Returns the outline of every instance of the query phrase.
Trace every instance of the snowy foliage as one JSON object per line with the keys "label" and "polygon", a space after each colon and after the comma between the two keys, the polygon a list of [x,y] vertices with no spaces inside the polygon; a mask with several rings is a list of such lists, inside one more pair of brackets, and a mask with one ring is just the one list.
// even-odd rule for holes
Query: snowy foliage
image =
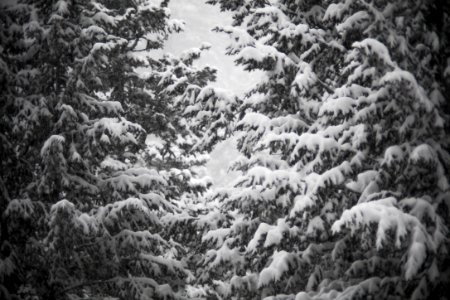
{"label": "snowy foliage", "polygon": [[[1,148],[7,159],[1,161],[1,213],[0,298],[11,299],[113,298],[128,299],[172,299],[186,297],[186,280],[192,275],[187,269],[187,236],[174,234],[186,230],[180,222],[184,213],[180,209],[191,205],[211,184],[209,179],[201,177],[202,167],[208,158],[206,151],[228,134],[232,110],[237,101],[231,94],[209,87],[217,72],[210,67],[198,68],[192,64],[207,48],[189,50],[178,58],[170,56],[154,59],[151,50],[161,48],[168,34],[182,29],[182,22],[170,19],[166,1],[36,1],[15,1],[1,9],[0,67],[1,73]],[[178,222],[170,222],[170,216]]]}
{"label": "snowy foliage", "polygon": [[[426,19],[440,13],[434,3],[426,1],[341,1],[208,1],[234,13],[234,25],[216,30],[230,35],[229,53],[248,70],[266,70],[266,76],[243,98],[236,130],[238,148],[244,156],[231,166],[242,173],[231,188],[217,191],[212,199],[219,202],[218,210],[227,221],[219,232],[213,229],[204,234],[204,243],[216,250],[206,250],[201,270],[208,270],[212,278],[212,293],[220,298],[251,299],[340,299],[368,298],[383,299],[389,297],[423,299],[442,295],[448,282],[449,216],[449,157],[448,121],[443,100],[449,87],[442,68],[436,66],[448,55],[448,37],[438,31],[448,27],[448,14],[442,12],[440,24]],[[211,282],[211,277],[200,277],[199,283]]]}
{"label": "snowy foliage", "polygon": [[[152,56],[153,50],[161,48],[168,35],[183,29],[183,21],[171,20],[166,0],[78,0],[39,1],[21,0],[0,4],[0,149],[2,156],[0,171],[0,299],[9,299],[377,299],[434,299],[443,296],[449,284],[450,156],[448,97],[450,90],[450,11],[442,1],[370,1],[208,0],[233,14],[233,25],[214,29],[217,33],[231,37],[227,51],[246,71],[261,70],[266,75],[240,99],[212,85],[217,72],[212,66],[199,67],[194,62],[212,46],[204,43],[179,55]],[[239,173],[231,186],[209,191],[211,179],[204,176],[204,163],[216,143],[234,134],[241,155],[229,167]]]}

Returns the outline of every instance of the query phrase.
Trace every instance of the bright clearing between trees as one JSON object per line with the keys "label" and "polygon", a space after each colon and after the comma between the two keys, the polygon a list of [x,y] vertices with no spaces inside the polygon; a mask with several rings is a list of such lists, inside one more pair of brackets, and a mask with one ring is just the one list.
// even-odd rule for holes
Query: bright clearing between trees
{"label": "bright clearing between trees", "polygon": [[235,299],[252,300],[449,299],[450,271],[450,5],[443,0],[170,0],[12,0],[0,2],[0,154],[0,299],[14,300],[149,299]]}

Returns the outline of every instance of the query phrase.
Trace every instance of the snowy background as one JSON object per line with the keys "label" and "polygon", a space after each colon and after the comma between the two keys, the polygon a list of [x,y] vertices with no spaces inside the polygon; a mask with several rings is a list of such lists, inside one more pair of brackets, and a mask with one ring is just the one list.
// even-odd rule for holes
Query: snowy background
{"label": "snowy background", "polygon": [[[250,87],[259,80],[261,73],[257,72],[246,72],[242,68],[235,65],[232,57],[225,55],[226,48],[229,42],[227,35],[212,31],[213,27],[231,25],[232,20],[231,14],[224,12],[220,12],[219,7],[205,4],[203,0],[173,0],[168,4],[173,18],[185,21],[185,28],[184,32],[171,35],[165,45],[164,52],[168,52],[177,55],[190,48],[195,47],[200,47],[202,43],[206,42],[212,45],[211,49],[203,54],[196,64],[200,66],[210,65],[218,69],[218,74],[217,81],[211,85],[226,89],[238,95],[242,94]],[[237,158],[239,153],[234,146],[234,140],[230,139],[217,145],[214,150],[210,155],[211,159],[206,166],[209,174],[216,186],[225,186],[233,180],[235,174],[227,172],[228,166],[230,162]]]}

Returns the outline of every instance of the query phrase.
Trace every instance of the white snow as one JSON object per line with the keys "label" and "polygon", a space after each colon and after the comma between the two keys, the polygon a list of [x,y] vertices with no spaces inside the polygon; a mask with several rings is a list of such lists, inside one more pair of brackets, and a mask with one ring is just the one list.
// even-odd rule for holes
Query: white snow
{"label": "white snow", "polygon": [[418,161],[432,162],[436,162],[437,160],[436,154],[432,147],[427,144],[422,144],[414,148],[410,155],[410,160],[417,162]]}
{"label": "white snow", "polygon": [[303,95],[311,89],[317,81],[317,77],[316,75],[312,70],[311,65],[303,61],[298,64],[299,71],[298,71],[294,80],[292,83],[293,87],[291,89],[291,94],[295,97],[299,95]]}
{"label": "white snow", "polygon": [[258,113],[247,113],[244,117],[238,124],[238,126],[241,125],[248,126],[252,128],[261,128],[265,129],[270,123],[270,119],[266,116],[262,114]]}
{"label": "white snow", "polygon": [[12,216],[15,214],[19,215],[22,218],[27,219],[31,217],[34,211],[34,207],[32,202],[29,198],[26,198],[22,199],[12,199],[8,204],[4,212],[3,211],[4,216]]}
{"label": "white snow", "polygon": [[384,158],[383,162],[387,164],[389,166],[396,162],[402,161],[404,158],[404,153],[401,147],[397,145],[393,146],[391,146],[386,149],[384,154]]}
{"label": "white snow", "polygon": [[59,0],[58,2],[54,4],[54,6],[57,12],[61,15],[67,14],[69,13],[68,6],[67,2],[63,0]]}
{"label": "white snow", "polygon": [[375,39],[371,38],[367,38],[359,42],[354,42],[352,46],[355,48],[358,48],[364,50],[366,54],[371,55],[375,55],[386,64],[389,66],[394,66],[394,64],[391,58],[388,50],[384,44]]}
{"label": "white snow", "polygon": [[212,249],[207,251],[206,256],[206,260],[208,260],[212,259],[212,262],[210,262],[209,267],[212,268],[216,267],[223,263],[227,262],[235,266],[240,265],[244,262],[244,258],[242,256],[236,248],[230,249],[226,243],[225,243],[217,250]]}
{"label": "white snow", "polygon": [[297,214],[301,213],[302,212],[307,208],[313,206],[315,202],[307,195],[297,195],[294,199],[294,206],[290,213],[290,216],[293,217]]}
{"label": "white snow", "polygon": [[354,106],[356,106],[356,101],[353,99],[349,97],[339,97],[341,98],[333,99],[328,99],[324,102],[320,108],[319,112],[319,116],[321,116],[325,114],[330,115],[333,117],[337,117],[340,114],[344,115],[344,116],[349,114],[354,111]]}
{"label": "white snow", "polygon": [[320,234],[317,234],[325,230],[324,222],[320,216],[315,216],[309,221],[306,233],[308,235],[315,236]]}
{"label": "white snow", "polygon": [[269,266],[263,269],[260,273],[258,280],[258,288],[264,287],[270,283],[279,281],[285,272],[292,268],[296,266],[296,259],[295,254],[284,251],[275,251],[272,256],[272,260]]}
{"label": "white snow", "polygon": [[370,182],[377,178],[378,174],[378,172],[374,170],[368,170],[357,175],[357,180],[355,181],[350,182],[346,184],[347,188],[359,193],[362,193],[366,187],[367,187]]}
{"label": "white snow", "polygon": [[422,256],[424,247],[433,249],[426,236],[423,226],[417,218],[407,213],[403,212],[397,208],[397,200],[393,197],[357,204],[350,209],[344,211],[340,219],[331,226],[334,233],[340,232],[342,227],[349,228],[353,235],[357,229],[366,229],[371,224],[376,224],[378,228],[376,234],[376,245],[377,249],[383,248],[383,244],[386,239],[386,232],[392,229],[395,233],[395,246],[399,248],[407,235],[412,235],[412,240],[423,245],[416,245],[408,251],[409,261],[406,265],[411,275],[419,269],[416,264],[421,265],[425,259]]}
{"label": "white snow", "polygon": [[[342,34],[349,30],[359,29],[361,30],[368,26],[370,18],[370,15],[365,11],[358,11],[351,16],[345,19],[346,20],[342,23],[337,25],[336,28],[339,33]],[[327,17],[332,15],[330,13]]]}
{"label": "white snow", "polygon": [[418,84],[416,79],[414,75],[407,71],[397,68],[392,71],[386,73],[380,80],[380,84],[387,84],[399,82],[405,82],[409,84],[408,88],[412,93],[419,101],[420,104],[424,107],[427,112],[431,112],[433,110],[434,106],[432,102],[428,97],[423,87]]}
{"label": "white snow", "polygon": [[230,228],[216,228],[218,229],[211,230],[202,236],[202,242],[209,241],[214,241],[213,245],[216,247],[222,247],[223,244],[225,240],[230,233]]}
{"label": "white snow", "polygon": [[324,22],[325,21],[335,19],[341,19],[342,15],[347,8],[348,10],[348,5],[346,5],[343,3],[331,3],[327,8],[323,17]]}
{"label": "white snow", "polygon": [[277,224],[277,225],[272,227],[267,233],[266,239],[264,245],[264,247],[269,247],[274,245],[278,245],[281,241],[284,235],[285,234],[289,233],[289,228],[285,221],[285,219],[278,219]]}
{"label": "white snow", "polygon": [[59,151],[62,151],[62,147],[61,144],[65,142],[65,137],[60,135],[52,135],[46,140],[42,148],[41,149],[40,154],[42,157],[46,157],[51,149],[49,148],[52,147],[57,147],[58,150],[59,148]]}

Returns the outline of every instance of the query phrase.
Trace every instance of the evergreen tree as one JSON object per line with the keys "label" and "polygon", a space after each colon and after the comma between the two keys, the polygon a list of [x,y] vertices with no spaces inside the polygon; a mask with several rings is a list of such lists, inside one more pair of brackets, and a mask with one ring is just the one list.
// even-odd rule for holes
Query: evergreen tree
{"label": "evergreen tree", "polygon": [[443,112],[448,84],[448,36],[442,32],[449,24],[448,7],[442,10],[439,21],[431,20],[440,8],[431,1],[281,1],[209,1],[235,13],[233,26],[217,29],[229,34],[232,41],[228,53],[236,56],[236,62],[251,70],[266,70],[266,77],[248,93],[239,109],[241,117],[237,125],[238,147],[244,157],[234,163],[234,168],[243,172],[232,188],[219,191],[215,197],[220,203],[221,229],[210,222],[212,229],[203,236],[205,254],[199,267],[208,272],[198,282],[212,285],[218,297],[244,299],[304,299],[405,298],[422,299],[443,296],[448,283],[449,165],[448,115]]}
{"label": "evergreen tree", "polygon": [[148,143],[149,150],[145,160],[151,165],[158,166],[163,169],[162,173],[167,176],[172,196],[178,200],[178,210],[164,215],[161,219],[165,226],[167,238],[173,239],[185,247],[185,261],[192,272],[187,280],[188,284],[186,292],[188,298],[200,298],[206,295],[202,288],[194,285],[198,259],[199,259],[198,246],[201,242],[202,232],[207,228],[207,224],[198,216],[210,212],[204,199],[211,185],[210,177],[199,178],[199,175],[205,172],[203,165],[209,158],[208,154],[216,144],[229,136],[234,117],[234,111],[237,105],[236,98],[229,92],[212,86],[208,82],[214,80],[216,71],[210,67],[200,68],[194,67],[193,63],[200,55],[203,50],[209,49],[209,45],[205,44],[199,49],[194,48],[185,52],[178,58],[167,55],[155,65],[164,67],[159,71],[154,73],[151,82],[159,82],[158,92],[159,100],[170,104],[170,118],[165,117],[151,126],[163,126],[164,130],[160,132],[149,129],[149,132],[155,132],[156,138]]}
{"label": "evergreen tree", "polygon": [[[12,106],[22,83],[27,80],[27,74],[18,72],[23,65],[18,58],[24,60],[28,55],[26,45],[23,41],[22,36],[21,23],[23,19],[29,12],[28,7],[8,7],[1,4],[0,11],[0,105],[0,151],[2,155],[0,171],[0,243],[0,298],[9,299],[10,295],[9,290],[18,288],[19,281],[18,262],[17,254],[13,248],[14,243],[20,241],[20,236],[11,233],[10,226],[3,215],[10,202],[19,195],[21,187],[20,183],[29,179],[32,175],[32,167],[30,170],[28,162],[15,152],[15,147],[20,140],[12,134],[14,127],[12,115]],[[21,223],[16,225],[20,227]]]}
{"label": "evergreen tree", "polygon": [[[174,188],[172,197],[179,198],[185,192],[199,195],[206,191],[211,182],[197,179],[198,172],[202,172],[201,168],[208,159],[208,153],[217,142],[222,140],[229,135],[228,120],[233,117],[231,112],[235,106],[235,99],[226,91],[212,87],[210,83],[216,80],[216,70],[208,66],[201,68],[194,67],[193,63],[198,59],[203,51],[208,50],[210,46],[206,44],[199,48],[195,48],[185,51],[179,58],[171,55],[166,55],[158,60],[149,60],[152,71],[146,79],[148,89],[152,90],[152,95],[147,95],[147,98],[137,97],[133,104],[132,114],[151,136],[149,140],[145,158],[148,164],[163,171],[170,178],[170,186]],[[147,118],[150,113],[155,114],[154,118]]]}
{"label": "evergreen tree", "polygon": [[[194,167],[205,163],[204,153],[227,132],[214,130],[226,126],[225,119],[233,102],[228,96],[209,86],[208,82],[214,79],[215,71],[210,68],[196,69],[191,64],[200,54],[200,50],[189,52],[179,59],[168,57],[160,59],[148,58],[143,52],[160,48],[168,33],[181,29],[182,24],[170,19],[166,1],[60,1],[55,2],[41,1],[26,1],[9,6],[0,15],[2,21],[0,61],[2,68],[2,151],[8,159],[2,160],[1,187],[2,191],[0,288],[2,297],[26,299],[34,297],[51,299],[113,296],[122,299],[168,299],[183,297],[186,277],[190,274],[182,257],[185,253],[184,247],[171,238],[167,220],[161,217],[180,214],[178,200],[185,195],[200,193],[209,185],[198,178]],[[159,148],[145,141],[148,134],[162,140],[163,146]],[[147,77],[139,73],[139,67],[149,72]]]}

